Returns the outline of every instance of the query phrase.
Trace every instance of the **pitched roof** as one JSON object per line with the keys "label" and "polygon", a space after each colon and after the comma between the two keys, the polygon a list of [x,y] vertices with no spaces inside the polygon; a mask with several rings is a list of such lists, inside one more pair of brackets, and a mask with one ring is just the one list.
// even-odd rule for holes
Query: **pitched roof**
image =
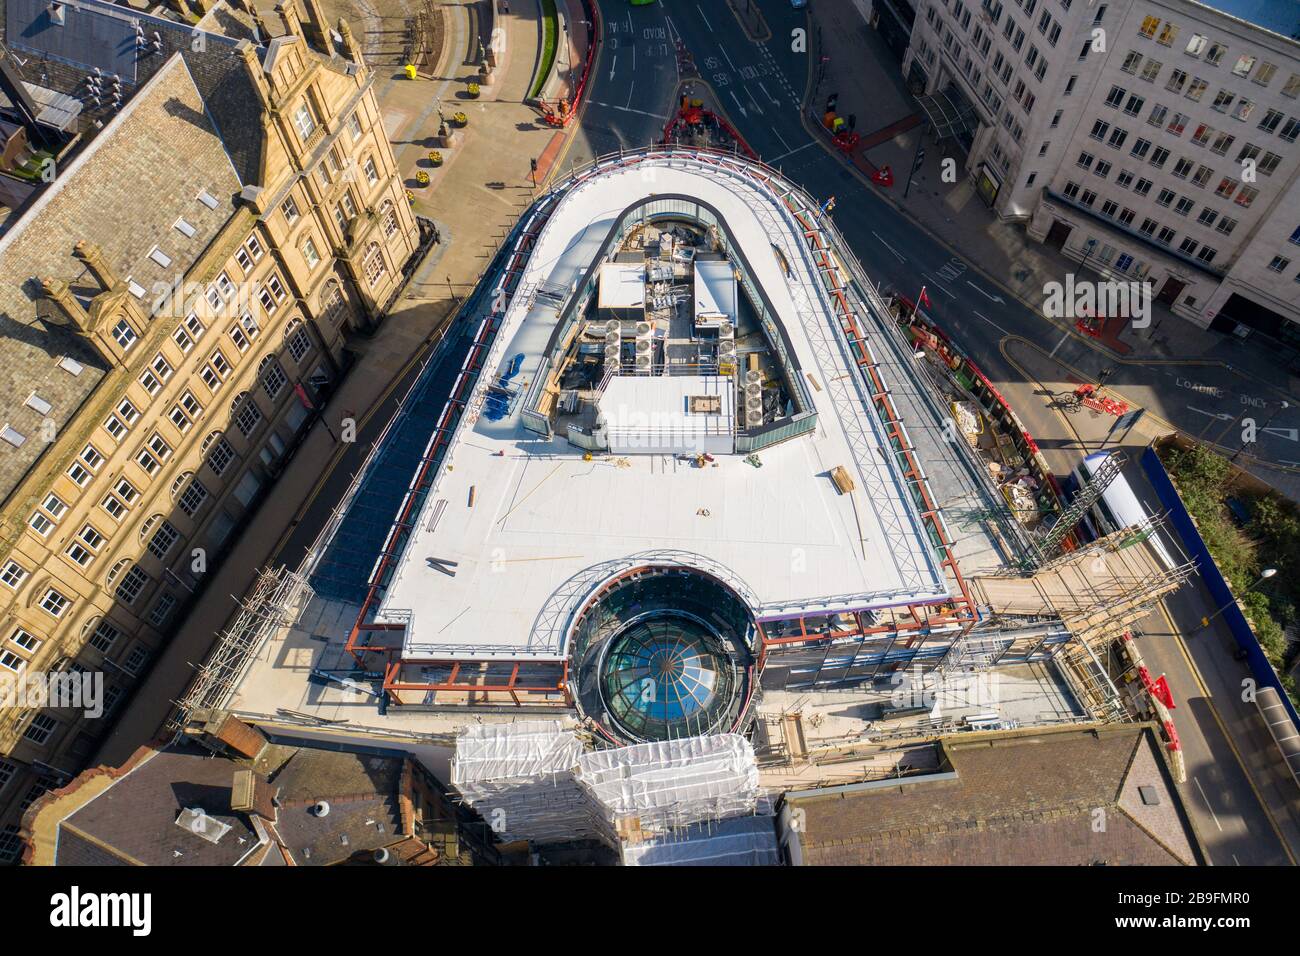
{"label": "pitched roof", "polygon": [[[54,406],[48,415],[61,427],[71,419],[106,371],[101,359],[71,330],[53,325],[54,307],[40,296],[40,278],[64,278],[83,299],[94,295],[99,288],[72,251],[79,239],[97,244],[118,276],[151,289],[156,282],[173,283],[189,269],[234,212],[234,201],[242,185],[183,56],[174,55],[0,240],[0,379],[0,406],[5,420],[28,438],[19,448],[0,442],[0,498],[9,494],[47,446],[37,437],[44,414],[23,405],[32,391]],[[56,363],[68,354],[86,367],[76,376]],[[155,244],[172,260],[165,268],[148,257]],[[189,238],[173,226],[182,217],[196,230]],[[215,209],[198,200],[202,190],[217,200]]]}
{"label": "pitched roof", "polygon": [[[786,798],[805,814],[799,837],[804,864],[812,865],[1172,865],[1200,863],[1198,843],[1158,753],[1158,744],[1147,726],[1125,726],[969,740],[944,740],[952,772],[889,783],[803,792]],[[1139,787],[1149,787],[1159,803],[1148,805],[1139,796]]]}
{"label": "pitched roof", "polygon": [[[212,757],[211,753],[186,742],[157,752],[60,823],[56,865],[79,865],[89,861],[88,844],[97,848],[97,856],[115,857],[126,864],[180,866],[233,866],[260,843],[259,835],[244,814],[231,812],[231,790],[237,763]],[[215,843],[175,823],[183,810],[197,808],[231,829]]]}
{"label": "pitched roof", "polygon": [[[284,865],[285,859],[278,847],[266,854],[258,850],[264,834],[281,841],[297,865],[327,865],[347,861],[400,841],[404,834],[400,799],[405,755],[395,752],[383,754],[328,750],[290,744],[272,744],[254,763],[217,757],[188,739],[148,753],[118,779],[59,821],[55,865],[132,865],[177,866]],[[231,809],[235,773],[249,768],[275,795],[274,823],[255,822],[250,814]],[[211,819],[231,828],[214,843],[176,823],[185,810],[200,809]],[[329,804],[329,812],[323,816],[311,810],[319,801]]]}

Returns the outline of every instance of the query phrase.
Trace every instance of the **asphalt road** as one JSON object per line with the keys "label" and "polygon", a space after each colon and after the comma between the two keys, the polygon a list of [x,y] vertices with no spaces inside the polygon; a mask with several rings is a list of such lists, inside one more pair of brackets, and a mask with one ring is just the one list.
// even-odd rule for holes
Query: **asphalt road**
{"label": "asphalt road", "polygon": [[1247,450],[1264,459],[1300,469],[1300,401],[1283,408],[1281,395],[1238,369],[1199,361],[1117,361],[1078,336],[1071,335],[985,279],[969,262],[935,239],[860,181],[839,156],[830,154],[812,140],[800,117],[800,103],[810,78],[809,54],[793,48],[792,32],[807,25],[805,14],[783,0],[754,0],[769,24],[772,39],[759,44],[750,40],[729,7],[718,0],[665,0],[649,6],[631,7],[621,0],[603,0],[605,44],[579,140],[569,157],[579,163],[609,150],[643,145],[658,138],[671,111],[677,77],[672,42],[678,37],[693,54],[701,79],[710,84],[733,123],[763,160],[777,167],[817,196],[836,196],[835,221],[875,282],[913,296],[925,284],[933,302],[931,313],[992,378],[1015,377],[998,352],[998,341],[1015,334],[1052,346],[1055,356],[1091,378],[1104,368],[1114,369],[1108,384],[1189,434],[1210,438],[1229,448],[1242,447],[1245,418],[1256,424],[1255,442]]}
{"label": "asphalt road", "polygon": [[[634,9],[620,0],[602,0],[606,39],[582,127],[569,156],[576,164],[619,147],[636,147],[658,140],[671,112],[678,73],[673,47],[678,39],[692,54],[701,79],[710,84],[735,126],[763,159],[819,197],[836,196],[835,221],[875,282],[914,296],[923,283],[930,290],[932,316],[994,381],[1014,389],[1013,403],[1059,473],[1066,473],[1080,454],[1061,419],[1048,409],[998,346],[1014,335],[1050,348],[1055,357],[1086,374],[1113,366],[1110,383],[1182,429],[1230,444],[1244,415],[1273,420],[1252,451],[1272,460],[1300,462],[1300,414],[1281,408],[1276,393],[1252,385],[1230,369],[1199,364],[1117,363],[990,284],[971,264],[925,232],[866,185],[843,162],[812,139],[801,118],[801,99],[810,79],[808,54],[794,49],[792,33],[808,24],[785,0],[756,0],[771,30],[771,40],[751,42],[729,7],[717,0],[670,0]],[[1215,865],[1286,863],[1286,853],[1243,765],[1243,759],[1272,795],[1290,799],[1294,826],[1295,801],[1275,777],[1276,758],[1262,725],[1230,689],[1245,673],[1227,652],[1204,643],[1194,647],[1195,666],[1163,614],[1150,618],[1140,644],[1154,673],[1167,673],[1182,702],[1173,715],[1186,752],[1190,776],[1183,795]],[[1170,604],[1179,621],[1197,621],[1208,597],[1199,585],[1186,588]],[[1139,469],[1130,465],[1128,476],[1142,498],[1155,500]]]}

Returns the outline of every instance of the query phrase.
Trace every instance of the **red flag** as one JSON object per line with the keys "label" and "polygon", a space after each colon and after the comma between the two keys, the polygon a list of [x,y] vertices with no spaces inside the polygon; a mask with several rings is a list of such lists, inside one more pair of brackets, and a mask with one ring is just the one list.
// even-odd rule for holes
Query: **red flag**
{"label": "red flag", "polygon": [[923,286],[920,293],[919,298],[920,305],[927,307],[931,306],[931,302],[924,286]]}
{"label": "red flag", "polygon": [[1167,709],[1175,709],[1175,704],[1173,699],[1171,690],[1168,684],[1166,675],[1163,675],[1152,683],[1151,690],[1152,695],[1162,702]]}
{"label": "red flag", "polygon": [[294,384],[294,390],[301,404],[308,410],[315,410],[315,407],[300,381]]}

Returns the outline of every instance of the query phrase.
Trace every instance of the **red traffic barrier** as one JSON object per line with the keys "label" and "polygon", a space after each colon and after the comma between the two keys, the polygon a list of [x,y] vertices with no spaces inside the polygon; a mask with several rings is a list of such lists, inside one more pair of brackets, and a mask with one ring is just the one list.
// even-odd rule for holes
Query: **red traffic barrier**
{"label": "red traffic barrier", "polygon": [[886,165],[872,174],[871,178],[874,183],[881,186],[888,187],[893,185],[894,180],[891,167]]}

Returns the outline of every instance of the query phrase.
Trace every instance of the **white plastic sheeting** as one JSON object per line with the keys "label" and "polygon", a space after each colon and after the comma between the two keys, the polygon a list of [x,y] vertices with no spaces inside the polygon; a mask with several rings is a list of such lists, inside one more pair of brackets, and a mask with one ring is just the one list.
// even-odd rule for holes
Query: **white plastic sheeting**
{"label": "white plastic sheeting", "polygon": [[574,770],[582,751],[582,744],[571,729],[566,729],[560,721],[522,721],[517,723],[472,725],[461,730],[451,762],[451,783],[504,843],[522,839],[542,844],[590,838],[597,835],[588,797],[575,781]]}
{"label": "white plastic sheeting", "polygon": [[621,830],[645,836],[652,845],[661,847],[699,840],[699,846],[691,849],[665,849],[640,855],[695,855],[701,858],[750,855],[757,860],[765,851],[754,833],[742,839],[737,832],[726,831],[731,840],[722,840],[718,822],[759,814],[758,772],[752,747],[746,739],[735,734],[680,739],[584,753],[577,735],[558,721],[524,721],[515,723],[474,725],[462,729],[451,762],[451,783],[504,842],[523,839],[542,845],[597,837],[618,848]]}
{"label": "white plastic sheeting", "polygon": [[579,758],[577,780],[591,796],[610,832],[616,832],[621,820],[637,817],[641,831],[664,832],[696,823],[755,813],[758,795],[758,773],[752,745],[741,735],[728,734],[686,738],[587,753]]}
{"label": "white plastic sheeting", "polygon": [[710,823],[696,824],[682,831],[678,831],[636,844],[625,844],[622,849],[622,863],[628,866],[777,866],[781,861],[775,830],[775,819],[771,816],[746,816]]}

